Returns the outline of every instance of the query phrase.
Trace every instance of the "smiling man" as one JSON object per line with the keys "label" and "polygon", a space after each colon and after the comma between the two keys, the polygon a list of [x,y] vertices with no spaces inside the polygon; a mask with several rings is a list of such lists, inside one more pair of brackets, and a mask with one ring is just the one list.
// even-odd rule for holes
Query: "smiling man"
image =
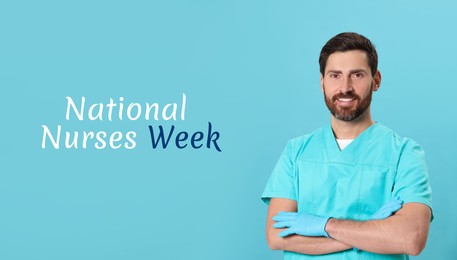
{"label": "smiling man", "polygon": [[431,190],[423,151],[419,145],[410,139],[399,136],[388,128],[373,120],[370,113],[372,93],[378,90],[381,84],[381,75],[377,67],[378,60],[377,53],[370,40],[357,33],[341,33],[329,40],[321,50],[319,61],[321,76],[320,82],[325,102],[331,114],[330,124],[311,133],[289,141],[274,169],[261,198],[268,204],[268,211],[266,232],[268,244],[272,250],[284,250],[284,259],[408,259],[408,255],[418,255],[425,246],[432,217],[431,202]]}

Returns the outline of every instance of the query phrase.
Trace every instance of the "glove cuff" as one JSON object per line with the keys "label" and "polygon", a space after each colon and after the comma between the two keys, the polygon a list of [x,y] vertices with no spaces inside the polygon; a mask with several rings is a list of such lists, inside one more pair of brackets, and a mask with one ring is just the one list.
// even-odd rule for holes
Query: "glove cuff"
{"label": "glove cuff", "polygon": [[332,217],[327,217],[325,220],[325,222],[323,228],[323,233],[325,237],[330,238],[331,238],[329,234],[327,233],[326,229],[325,229],[328,222]]}

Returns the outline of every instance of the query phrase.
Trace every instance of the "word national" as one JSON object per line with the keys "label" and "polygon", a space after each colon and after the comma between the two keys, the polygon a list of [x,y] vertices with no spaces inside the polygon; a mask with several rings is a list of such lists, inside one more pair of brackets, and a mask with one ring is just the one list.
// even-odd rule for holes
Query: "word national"
{"label": "word national", "polygon": [[[89,120],[98,120],[103,121],[104,116],[111,122],[115,112],[119,120],[123,120],[125,114],[128,119],[134,121],[143,116],[145,120],[149,120],[152,118],[157,121],[160,113],[162,119],[166,121],[172,119],[176,121],[178,107],[178,103],[171,103],[164,105],[161,109],[158,103],[147,103],[142,104],[138,103],[130,103],[125,110],[124,98],[120,96],[118,104],[111,98],[108,104],[98,103],[90,105],[86,112],[85,97],[81,97],[81,101],[79,106],[77,106],[71,97],[66,97],[67,101],[66,120],[70,120],[70,112],[72,111],[78,120],[83,121],[86,113]],[[183,92],[180,113],[180,119],[185,121],[186,96]]]}
{"label": "word national", "polygon": [[[162,106],[158,103],[142,103],[132,102],[127,104],[123,97],[119,97],[117,102],[113,98],[109,98],[109,102],[88,104],[84,96],[80,98],[80,102],[76,102],[72,97],[66,97],[67,103],[65,117],[66,121],[76,120],[81,122],[86,120],[104,122],[108,124],[115,120],[120,121],[126,120],[135,121],[142,119],[149,122],[154,121],[176,121],[178,120],[185,121],[186,106],[187,98],[183,92],[180,103],[168,103]],[[99,150],[107,148],[116,149],[126,149],[130,150],[136,148],[137,144],[136,138],[138,132],[131,130],[124,132],[113,129],[109,131],[93,131],[89,130],[79,131],[73,131],[65,128],[60,123],[56,127],[50,129],[46,124],[42,124],[43,131],[41,148],[44,149],[51,147],[57,150],[62,148],[69,149],[81,149],[94,148]],[[188,133],[187,131],[177,130],[173,124],[168,131],[161,125],[158,126],[158,132],[154,133],[154,129],[153,125],[148,125],[151,147],[153,150],[160,149],[166,149],[174,144],[177,149],[200,149],[204,148],[211,149],[213,148],[219,152],[222,151],[218,142],[220,135],[219,131],[215,131],[211,122],[208,122],[207,131],[197,131],[194,133]]]}

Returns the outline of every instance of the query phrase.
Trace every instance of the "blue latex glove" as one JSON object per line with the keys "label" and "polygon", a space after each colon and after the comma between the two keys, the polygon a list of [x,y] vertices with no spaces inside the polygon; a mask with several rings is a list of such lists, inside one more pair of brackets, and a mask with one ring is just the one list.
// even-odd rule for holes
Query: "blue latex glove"
{"label": "blue latex glove", "polygon": [[380,220],[389,217],[400,209],[402,208],[403,200],[402,200],[397,196],[393,198],[390,201],[385,204],[376,212],[370,216],[369,220]]}
{"label": "blue latex glove", "polygon": [[330,217],[322,217],[302,212],[280,212],[275,217],[274,215],[273,220],[277,222],[272,226],[275,228],[287,228],[287,229],[279,233],[279,237],[283,237],[294,234],[305,236],[324,236],[329,237],[326,231],[325,232],[325,227]]}

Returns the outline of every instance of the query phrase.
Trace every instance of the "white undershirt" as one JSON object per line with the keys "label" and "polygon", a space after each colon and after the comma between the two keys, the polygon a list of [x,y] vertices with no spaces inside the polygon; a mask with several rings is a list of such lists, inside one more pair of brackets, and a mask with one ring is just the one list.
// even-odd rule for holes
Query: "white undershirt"
{"label": "white undershirt", "polygon": [[338,145],[341,151],[345,149],[354,139],[336,139]]}

